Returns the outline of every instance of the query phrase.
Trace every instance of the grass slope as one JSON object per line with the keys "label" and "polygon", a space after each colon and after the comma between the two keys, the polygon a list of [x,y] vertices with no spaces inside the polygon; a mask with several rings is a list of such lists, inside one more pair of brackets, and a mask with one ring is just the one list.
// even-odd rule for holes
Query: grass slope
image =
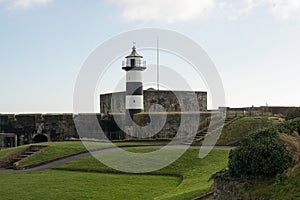
{"label": "grass slope", "polygon": [[[47,145],[48,147],[40,152],[19,163],[19,167],[27,167],[33,165],[37,165],[44,162],[51,160],[57,159],[58,158],[67,156],[79,153],[86,151],[86,149],[82,143],[80,142],[48,142],[44,143],[39,143],[43,145]],[[108,145],[104,143],[97,143],[97,147],[99,148],[103,148]]]}
{"label": "grass slope", "polygon": [[88,199],[105,199],[109,200],[116,199],[152,199],[152,197],[161,195],[175,188],[179,184],[180,179],[175,177],[163,176],[139,175],[104,174],[99,173],[76,172],[52,170],[46,170],[48,171],[20,174],[0,174],[0,179],[5,181],[1,184],[0,191],[2,200],[15,199],[27,199],[25,200],[38,199],[42,200],[51,199],[71,199],[75,200]]}
{"label": "grass slope", "polygon": [[[212,186],[213,182],[208,180],[212,174],[224,168],[226,168],[228,160],[228,156],[229,150],[221,149],[214,149],[208,156],[203,159],[199,159],[198,155],[199,153],[199,149],[189,149],[182,157],[175,162],[169,166],[158,171],[158,173],[174,173],[183,175],[183,180],[180,185],[162,195],[156,196],[152,196],[156,199],[181,199],[179,200],[189,199],[205,193],[212,190]],[[67,163],[58,168],[88,169],[107,170],[111,170],[110,168],[104,165],[97,160],[93,156],[85,158]],[[155,149],[135,149],[131,151],[139,153],[152,151]],[[113,158],[113,154],[118,152],[110,152],[106,155]]]}
{"label": "grass slope", "polygon": [[[23,161],[19,162],[19,167],[24,168],[34,165],[37,165],[41,163],[72,155],[87,151],[85,147],[82,142],[45,142],[47,143],[31,144],[34,145],[45,145],[49,147]],[[121,147],[124,146],[138,146],[159,145],[163,145],[167,143],[166,141],[143,141],[139,142],[118,142],[114,144]],[[89,149],[99,149],[111,146],[108,143],[100,142],[85,142]],[[15,152],[21,149],[29,146],[30,145],[19,146],[19,147],[2,150],[0,152],[0,158],[7,156],[11,153]]]}
{"label": "grass slope", "polygon": [[0,150],[0,159],[4,157],[9,155],[10,154],[20,150],[27,147],[28,146],[30,145],[25,145],[23,146],[22,146],[11,148],[4,149]]}
{"label": "grass slope", "polygon": [[290,176],[283,178],[283,180],[279,181],[275,179],[271,179],[261,180],[259,181],[247,191],[246,190],[246,194],[247,196],[256,197],[260,197],[266,199],[278,199],[283,200],[300,199],[300,166],[298,166]]}
{"label": "grass slope", "polygon": [[220,137],[217,143],[217,145],[231,145],[237,143],[238,143],[245,137],[259,130],[260,129],[265,128],[276,125],[282,122],[284,120],[283,119],[276,117],[244,117],[235,121],[229,125],[225,127],[224,128]]}

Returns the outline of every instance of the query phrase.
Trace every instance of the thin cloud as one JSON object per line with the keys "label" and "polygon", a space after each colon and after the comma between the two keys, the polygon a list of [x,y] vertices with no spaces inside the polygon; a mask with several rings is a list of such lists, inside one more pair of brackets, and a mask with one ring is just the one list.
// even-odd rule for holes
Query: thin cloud
{"label": "thin cloud", "polygon": [[261,8],[266,10],[266,12],[282,20],[300,20],[300,0],[238,0],[236,1],[228,0],[165,0],[110,0],[115,4],[119,6],[122,10],[122,17],[129,21],[159,21],[169,23],[188,21],[214,15],[224,17],[231,20],[235,20],[241,17],[249,15],[256,9]]}
{"label": "thin cloud", "polygon": [[217,13],[221,16],[226,18],[230,20],[236,20],[243,16],[245,16],[250,15],[255,8],[259,6],[259,2],[256,0],[245,0],[233,1],[225,0],[223,1],[218,1],[217,8],[218,9],[214,11],[218,11]]}
{"label": "thin cloud", "polygon": [[145,21],[160,21],[160,20],[171,23],[181,21],[186,21],[194,19],[205,15],[215,8],[215,4],[214,0],[180,0],[142,0],[144,1],[138,0],[116,0],[112,1],[124,9],[122,14],[124,18],[130,21],[140,20]]}
{"label": "thin cloud", "polygon": [[270,10],[273,15],[283,20],[293,19],[294,20],[300,20],[300,1],[298,0],[265,0],[268,2],[270,6]]}
{"label": "thin cloud", "polygon": [[27,9],[36,6],[44,6],[52,2],[52,0],[0,0],[0,4],[1,4],[9,8],[10,9]]}

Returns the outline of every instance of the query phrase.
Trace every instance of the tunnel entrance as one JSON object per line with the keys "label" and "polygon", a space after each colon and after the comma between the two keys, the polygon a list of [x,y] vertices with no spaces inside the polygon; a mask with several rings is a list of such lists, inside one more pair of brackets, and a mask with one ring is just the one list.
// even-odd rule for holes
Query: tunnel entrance
{"label": "tunnel entrance", "polygon": [[47,136],[42,134],[40,134],[36,135],[33,139],[34,143],[47,142],[48,140]]}

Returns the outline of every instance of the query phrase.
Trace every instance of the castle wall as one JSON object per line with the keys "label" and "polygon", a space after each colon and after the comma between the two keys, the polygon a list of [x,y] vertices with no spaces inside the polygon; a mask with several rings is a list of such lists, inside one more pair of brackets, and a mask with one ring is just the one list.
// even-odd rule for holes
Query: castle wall
{"label": "castle wall", "polygon": [[[134,121],[141,127],[148,126],[146,134],[150,136],[144,139],[164,139],[168,140],[174,138],[179,130],[179,126],[181,125],[181,127],[183,138],[189,138],[188,136],[193,134],[192,129],[190,122],[198,116],[199,122],[199,127],[194,127],[200,131],[200,122],[204,121],[210,117],[211,113],[207,112],[187,113],[183,114],[174,112],[172,113],[154,113],[151,119],[148,113],[139,113],[134,116]],[[125,115],[123,112],[122,114],[110,115],[104,117],[99,115],[97,120],[100,122],[101,127],[108,139],[113,140],[130,140],[141,139],[141,132],[139,128],[132,127],[128,130],[126,124]],[[86,138],[105,139],[100,137],[99,133],[93,131],[98,129],[95,127],[94,116],[86,114],[79,114],[81,115],[75,116],[75,120],[78,120],[80,127],[80,132],[87,133],[82,136]],[[123,130],[129,131],[131,132],[131,135],[125,133]],[[183,119],[183,115],[187,123],[182,123]],[[149,125],[153,122],[154,126]],[[162,120],[164,117],[166,121]]]}
{"label": "castle wall", "polygon": [[[125,134],[121,129],[125,130],[125,113],[112,116],[113,115],[94,114],[81,114],[77,115],[69,114],[33,114],[11,115],[0,114],[0,132],[7,133],[17,133],[18,146],[19,145],[34,143],[36,136],[41,134],[47,137],[49,141],[61,141],[79,138],[75,125],[74,120],[80,123],[80,131],[84,131],[86,134],[80,137],[95,139],[105,139],[99,137],[99,133],[95,132],[96,128],[94,123],[92,123],[95,115],[97,120],[108,139],[113,140],[135,139],[135,137],[131,137]],[[162,129],[156,130],[157,128],[156,124],[149,129],[149,134],[158,133],[146,139],[171,139],[178,133],[179,126],[182,122],[182,113],[176,112],[171,112],[169,113],[156,113],[153,119],[155,123],[162,123],[161,125]],[[135,114],[134,120],[141,126],[145,126],[153,123],[147,113]],[[200,122],[206,119],[211,115],[207,112],[196,112],[194,113],[185,113],[184,115],[188,121],[199,116]],[[192,134],[190,124],[183,124],[182,129],[186,131],[186,135]],[[139,130],[133,130],[135,135],[139,138]],[[166,123],[162,120],[159,119],[166,117]],[[115,119],[117,120],[118,124],[116,123]]]}
{"label": "castle wall", "polygon": [[[178,95],[184,105],[187,106],[187,110],[191,110],[196,112],[199,111],[207,111],[207,92],[202,92],[180,91],[155,91],[143,90],[144,102],[144,112],[149,112],[151,105],[155,104],[159,104],[163,106],[166,110],[166,112],[180,112],[181,110],[179,101],[176,95]],[[100,111],[102,114],[115,113],[125,113],[125,92],[119,92],[115,93],[111,93],[100,95]],[[199,109],[197,110],[193,109],[195,108],[189,97],[193,94],[196,94]]]}
{"label": "castle wall", "polygon": [[40,134],[45,135],[48,139],[48,141],[62,141],[74,137],[78,137],[77,133],[73,119],[73,114],[30,114],[10,115],[0,114],[0,132],[7,133],[16,133],[18,137],[18,145],[28,144],[33,143],[35,136]]}
{"label": "castle wall", "polygon": [[[171,113],[167,113],[163,116],[161,116],[165,114],[157,113],[153,114],[153,123],[157,124],[162,127],[162,129],[155,135],[151,138],[158,139],[173,139],[181,130],[180,134],[181,136],[177,139],[188,139],[194,134],[193,130],[200,130],[200,123],[210,117],[211,114],[207,112],[184,113],[177,112],[173,112]],[[135,115],[134,119],[138,125],[142,126],[149,125],[151,122],[150,116],[146,113],[141,113]],[[157,125],[155,125],[148,130],[151,133],[157,132]],[[166,117],[166,121],[160,120]],[[138,130],[135,134],[139,136]],[[198,127],[191,127],[195,124]],[[199,121],[195,121],[198,117]]]}
{"label": "castle wall", "polygon": [[[242,116],[249,116],[262,115],[266,115],[269,113],[275,115],[280,115],[284,117],[286,116],[290,108],[294,108],[293,107],[277,106],[263,106],[259,107],[244,107],[236,108],[226,107],[226,110],[227,114],[237,115]],[[225,108],[221,107],[219,108],[223,109]]]}
{"label": "castle wall", "polygon": [[105,114],[112,113],[125,113],[125,92],[119,92],[111,94],[113,93],[111,93],[102,95],[100,95],[100,109],[101,113]]}
{"label": "castle wall", "polygon": [[[79,138],[75,125],[74,119],[81,124],[80,129],[87,134],[83,137],[90,138],[104,139],[99,137],[99,133],[95,132],[96,128],[94,123],[90,123],[94,120],[95,114],[81,114],[77,115],[69,114],[21,114],[17,115],[7,114],[0,114],[0,132],[7,133],[17,133],[18,145],[29,144],[35,142],[40,142],[35,138],[42,135],[46,137],[48,141],[61,141]],[[166,123],[161,126],[162,130],[155,130],[156,126],[151,127],[148,133],[159,132],[147,139],[171,139],[175,136],[182,121],[182,115],[179,101],[172,91],[144,91],[144,112],[135,115],[134,119],[139,125],[144,126],[151,124],[150,118],[147,112],[153,104],[160,104],[165,108],[167,113],[156,113],[154,119],[158,123],[164,123],[160,119],[166,117]],[[134,137],[127,136],[123,130],[125,130],[125,92],[100,95],[100,105],[101,113],[96,114],[97,116],[96,120],[100,125],[108,139],[115,140],[134,139]],[[200,114],[200,121],[206,119],[210,114],[206,112],[198,112],[207,110],[207,92],[196,92],[197,102],[200,110],[195,110],[196,105],[191,102],[188,97],[194,93],[187,91],[175,91],[175,93],[181,97],[181,103],[185,106],[188,111],[196,111],[192,113],[187,112],[184,114],[192,119]],[[119,123],[117,124],[111,113],[118,113],[115,117]],[[139,138],[139,130],[133,130],[135,135]],[[183,127],[189,135],[190,127]]]}
{"label": "castle wall", "polygon": [[42,124],[42,133],[46,133],[46,134],[50,135],[51,140],[56,141],[60,141],[74,137],[77,137],[77,133],[74,122],[73,118],[73,114],[45,114],[47,115],[43,115],[44,120],[44,124]]}

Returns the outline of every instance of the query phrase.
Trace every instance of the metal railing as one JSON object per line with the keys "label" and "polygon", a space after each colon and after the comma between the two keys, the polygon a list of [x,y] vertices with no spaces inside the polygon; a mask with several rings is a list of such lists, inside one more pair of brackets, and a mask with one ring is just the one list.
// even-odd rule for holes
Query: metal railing
{"label": "metal railing", "polygon": [[123,61],[122,62],[122,67],[142,67],[146,67],[146,61],[144,60],[135,60],[134,64],[135,62],[135,65],[133,66],[131,66],[131,64],[130,60],[125,60]]}

